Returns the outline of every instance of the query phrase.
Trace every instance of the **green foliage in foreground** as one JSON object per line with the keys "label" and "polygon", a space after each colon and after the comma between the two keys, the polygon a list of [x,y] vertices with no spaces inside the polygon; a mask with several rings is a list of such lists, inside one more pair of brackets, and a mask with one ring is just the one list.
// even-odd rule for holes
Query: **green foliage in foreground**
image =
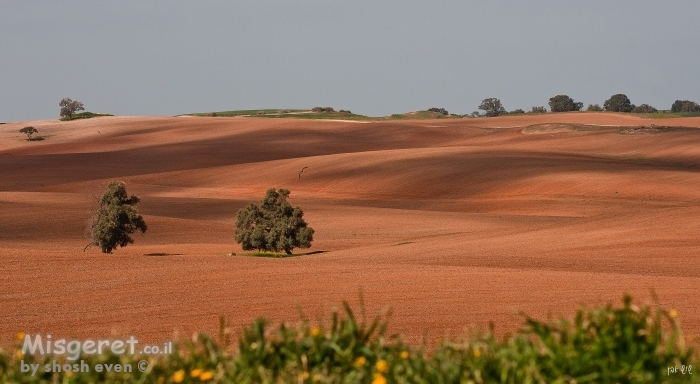
{"label": "green foliage in foreground", "polygon": [[84,119],[97,117],[110,116],[114,116],[111,114],[103,113],[83,112],[81,113],[74,114],[71,116],[65,116],[60,118],[61,121],[66,121],[80,119]]}
{"label": "green foliage in foreground", "polygon": [[[675,312],[646,306],[636,307],[628,296],[621,307],[606,306],[594,309],[579,309],[574,319],[544,322],[526,317],[521,330],[499,342],[491,332],[477,333],[459,342],[445,341],[429,354],[424,347],[412,348],[396,336],[386,337],[386,318],[379,316],[370,322],[357,318],[347,304],[345,317],[334,313],[329,324],[321,326],[304,321],[297,326],[282,325],[272,330],[264,320],[258,320],[242,332],[235,348],[230,343],[230,332],[222,320],[218,342],[206,334],[200,334],[183,343],[170,355],[150,356],[83,355],[82,359],[92,368],[97,364],[132,364],[131,373],[97,372],[43,373],[40,369],[35,377],[21,371],[21,364],[39,363],[37,358],[16,352],[10,355],[0,351],[0,383],[202,383],[427,383],[698,383],[697,355],[693,349],[685,346]],[[148,369],[141,373],[137,366],[142,358],[148,362]],[[53,359],[46,356],[41,366]]]}

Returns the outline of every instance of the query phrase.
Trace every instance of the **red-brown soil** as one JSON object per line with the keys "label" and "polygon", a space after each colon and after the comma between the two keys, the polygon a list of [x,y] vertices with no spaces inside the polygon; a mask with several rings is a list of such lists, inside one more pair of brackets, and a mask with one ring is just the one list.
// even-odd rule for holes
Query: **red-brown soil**
{"label": "red-brown soil", "polygon": [[[133,334],[142,341],[161,341],[198,331],[216,332],[220,314],[227,317],[236,331],[260,315],[276,321],[298,321],[298,304],[311,319],[324,318],[345,299],[357,307],[361,291],[369,314],[392,308],[391,331],[403,333],[412,342],[459,336],[473,325],[483,329],[493,320],[499,333],[515,330],[521,320],[518,310],[539,318],[571,316],[580,304],[618,303],[626,292],[641,301],[650,301],[652,289],[663,307],[677,309],[686,334],[700,335],[700,118],[649,120],[618,114],[573,113],[474,119],[356,123],[286,119],[105,117],[71,122],[39,121],[0,125],[0,341],[8,343],[18,331],[84,339]],[[311,250],[294,250],[309,255],[280,259],[246,257],[233,239],[235,212],[249,202],[258,201],[271,186],[291,189],[291,202],[302,207],[316,237]],[[135,235],[135,243],[106,256],[94,248],[83,251],[87,223],[101,189],[113,178],[127,182],[127,191],[143,198],[139,208],[150,228],[145,235]],[[19,128],[33,124],[44,141],[26,141]],[[666,129],[631,129],[652,124]]]}

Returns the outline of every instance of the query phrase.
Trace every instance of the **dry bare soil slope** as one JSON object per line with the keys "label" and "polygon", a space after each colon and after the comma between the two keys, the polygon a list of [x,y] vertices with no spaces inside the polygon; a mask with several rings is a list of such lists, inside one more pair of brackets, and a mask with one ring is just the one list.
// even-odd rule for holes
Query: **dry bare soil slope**
{"label": "dry bare soil slope", "polygon": [[[142,341],[164,341],[196,331],[216,332],[218,316],[225,315],[236,331],[260,315],[275,321],[297,321],[299,304],[310,319],[323,319],[345,299],[356,306],[361,290],[369,314],[392,308],[391,331],[403,333],[412,342],[459,336],[472,325],[484,328],[493,320],[499,333],[513,331],[521,320],[518,310],[540,318],[570,316],[579,304],[599,305],[631,293],[640,300],[650,300],[652,288],[664,307],[677,309],[687,334],[700,334],[700,128],[700,118],[650,120],[614,114],[575,113],[477,119],[356,123],[284,119],[107,117],[70,122],[40,121],[0,125],[0,341],[10,342],[18,331],[84,339],[133,334]],[[235,212],[249,202],[258,201],[271,186],[291,189],[291,202],[302,207],[317,236],[312,249],[295,251],[310,254],[281,259],[245,257],[233,240]],[[106,256],[93,247],[84,253],[85,230],[96,199],[108,180],[125,180],[129,192],[142,198],[140,209],[150,227],[145,236],[135,235],[136,243]],[[46,140],[29,142],[17,131],[25,125],[34,125]],[[676,128],[635,128],[652,124]]]}

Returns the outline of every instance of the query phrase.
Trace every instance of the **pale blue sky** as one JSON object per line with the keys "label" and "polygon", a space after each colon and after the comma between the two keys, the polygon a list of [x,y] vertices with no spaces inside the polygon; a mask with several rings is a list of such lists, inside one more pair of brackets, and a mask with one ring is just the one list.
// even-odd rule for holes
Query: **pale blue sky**
{"label": "pale blue sky", "polygon": [[184,1],[0,1],[0,122],[58,117],[60,98],[69,97],[82,101],[89,111],[128,115],[172,115],[191,112],[257,108],[307,108],[326,105],[375,116],[443,106],[453,113],[472,113],[484,98],[499,97],[507,110],[543,105],[555,94],[566,94],[585,104],[602,102],[614,93],[626,93],[635,104],[647,103],[667,110],[675,99],[700,100],[699,1],[489,1],[298,0]]}

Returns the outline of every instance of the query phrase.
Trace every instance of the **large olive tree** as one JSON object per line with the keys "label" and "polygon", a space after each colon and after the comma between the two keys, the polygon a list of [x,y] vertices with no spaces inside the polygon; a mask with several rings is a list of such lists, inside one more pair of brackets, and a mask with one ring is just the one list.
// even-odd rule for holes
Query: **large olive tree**
{"label": "large olive tree", "polygon": [[309,248],[313,239],[314,230],[308,226],[303,217],[303,211],[298,206],[294,207],[286,201],[291,191],[285,189],[276,190],[272,188],[267,191],[260,205],[252,203],[237,212],[235,240],[241,244],[244,250],[284,251],[291,255],[293,248]]}
{"label": "large olive tree", "polygon": [[99,246],[103,253],[110,253],[118,247],[123,247],[134,242],[130,235],[139,230],[143,233],[147,230],[147,226],[142,216],[138,214],[136,205],[140,202],[140,198],[133,195],[129,197],[127,194],[124,183],[119,181],[113,181],[108,184],[107,188],[99,200],[99,207],[94,214],[90,228],[91,242],[88,247],[92,245]]}

